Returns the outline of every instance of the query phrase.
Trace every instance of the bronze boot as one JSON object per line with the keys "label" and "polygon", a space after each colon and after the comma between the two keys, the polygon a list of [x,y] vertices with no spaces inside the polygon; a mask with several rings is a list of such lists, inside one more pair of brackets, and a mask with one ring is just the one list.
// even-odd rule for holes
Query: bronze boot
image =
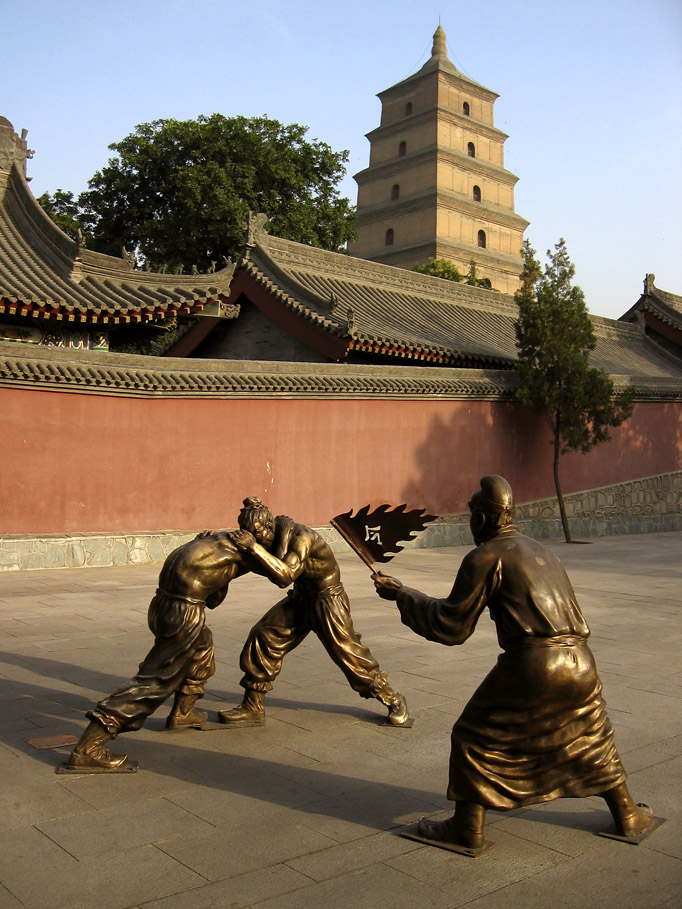
{"label": "bronze boot", "polygon": [[173,707],[166,721],[166,728],[170,730],[178,730],[192,728],[201,729],[207,721],[209,715],[205,712],[194,710],[194,705],[200,695],[189,695],[176,692]]}
{"label": "bronze boot", "polygon": [[114,754],[104,745],[116,736],[106,731],[97,721],[91,721],[89,725],[85,730],[66,764],[67,770],[79,770],[85,772],[116,772],[123,768],[128,760],[127,755]]}
{"label": "bronze boot", "polygon": [[377,699],[388,708],[388,714],[387,719],[389,724],[397,726],[402,726],[406,724],[409,718],[408,708],[405,698],[399,693],[387,686],[377,695]]}
{"label": "bronze boot", "polygon": [[646,805],[641,803],[635,804],[625,782],[602,794],[611,812],[615,825],[617,835],[626,838],[635,838],[652,829],[656,825],[652,810]]}
{"label": "bronze boot", "polygon": [[457,801],[454,815],[444,821],[438,822],[430,820],[424,817],[420,820],[418,827],[418,834],[431,841],[460,847],[475,853],[482,851],[484,847],[484,829],[486,810],[484,806],[474,802]]}
{"label": "bronze boot", "polygon": [[220,722],[233,727],[247,727],[264,725],[265,721],[264,704],[264,694],[251,688],[247,688],[241,705],[230,710],[219,711],[218,716]]}

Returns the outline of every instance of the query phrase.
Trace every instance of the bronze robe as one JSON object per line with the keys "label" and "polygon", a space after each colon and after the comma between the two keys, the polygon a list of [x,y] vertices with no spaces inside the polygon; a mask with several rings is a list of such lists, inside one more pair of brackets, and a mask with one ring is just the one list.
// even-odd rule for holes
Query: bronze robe
{"label": "bronze robe", "polygon": [[606,713],[594,659],[587,642],[589,632],[568,577],[558,559],[539,543],[523,535],[511,524],[465,557],[448,598],[436,599],[405,587],[398,592],[397,602],[403,622],[423,637],[447,645],[461,644],[471,635],[484,608],[488,606],[503,653],[470,700],[452,729],[448,799],[473,802],[501,811],[562,797],[580,797],[603,793],[624,781],[626,776],[615,748],[613,731]]}

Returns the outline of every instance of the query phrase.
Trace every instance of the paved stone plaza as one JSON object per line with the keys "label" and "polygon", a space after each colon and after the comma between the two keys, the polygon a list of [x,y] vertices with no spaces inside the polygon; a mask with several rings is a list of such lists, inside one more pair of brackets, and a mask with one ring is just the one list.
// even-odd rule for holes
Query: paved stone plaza
{"label": "paved stone plaza", "polygon": [[[597,539],[587,545],[550,544],[566,565],[587,619],[616,739],[635,800],[647,802],[668,821],[638,847],[594,835],[610,826],[610,816],[600,798],[561,801],[504,814],[488,812],[487,836],[495,847],[474,860],[399,837],[398,831],[424,814],[444,818],[452,809],[445,797],[450,726],[498,654],[493,623],[484,615],[474,636],[462,647],[448,648],[420,639],[400,623],[395,606],[377,598],[366,567],[351,553],[339,556],[356,626],[395,686],[405,694],[416,722],[410,730],[381,725],[385,711],[377,701],[361,701],[314,637],[286,658],[281,676],[266,701],[267,723],[263,728],[170,733],[163,729],[169,703],[138,732],[121,736],[113,746],[141,762],[137,775],[59,775],[54,772],[71,748],[44,748],[54,736],[79,736],[89,706],[133,674],[152,642],[145,619],[159,565],[0,573],[0,819],[0,907],[123,909],[127,907],[297,909],[301,907],[492,909],[515,907],[654,909],[680,907],[682,888],[682,534],[662,533]],[[233,583],[226,602],[207,616],[216,644],[218,666],[203,704],[212,712],[240,701],[238,655],[251,625],[282,594],[264,579],[249,575]],[[406,550],[388,568],[409,585],[445,596],[467,547]]]}

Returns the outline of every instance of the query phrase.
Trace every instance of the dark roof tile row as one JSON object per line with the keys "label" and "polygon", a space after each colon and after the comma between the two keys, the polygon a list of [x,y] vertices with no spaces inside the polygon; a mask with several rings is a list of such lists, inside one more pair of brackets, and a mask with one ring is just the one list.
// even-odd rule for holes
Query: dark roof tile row
{"label": "dark roof tile row", "polygon": [[181,312],[199,314],[208,303],[228,300],[234,265],[210,275],[170,275],[134,270],[126,260],[91,251],[64,234],[38,205],[29,188],[21,168],[16,163],[5,169],[0,168],[0,312],[33,312],[37,309],[45,318],[61,315],[78,317],[79,321],[115,321],[132,317],[151,319]]}
{"label": "dark roof tile row", "polygon": [[[449,365],[468,364],[511,369],[518,359],[514,326],[519,311],[513,298],[494,291],[448,281],[271,237],[261,230],[246,257],[246,266],[279,300],[305,318],[338,335],[348,334],[350,349],[432,361]],[[613,375],[660,377],[682,376],[682,364],[665,353],[635,325],[593,316],[597,344],[590,361]]]}

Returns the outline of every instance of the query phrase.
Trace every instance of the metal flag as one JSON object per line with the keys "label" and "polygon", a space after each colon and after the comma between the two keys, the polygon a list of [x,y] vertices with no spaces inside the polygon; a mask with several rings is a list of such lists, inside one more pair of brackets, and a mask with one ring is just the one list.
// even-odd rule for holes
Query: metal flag
{"label": "metal flag", "polygon": [[400,543],[413,539],[430,522],[435,520],[437,516],[424,513],[424,509],[414,509],[406,512],[406,503],[391,509],[388,504],[382,504],[370,513],[368,505],[358,510],[354,516],[351,511],[332,518],[330,523],[373,571],[375,562],[387,563],[404,548]]}

